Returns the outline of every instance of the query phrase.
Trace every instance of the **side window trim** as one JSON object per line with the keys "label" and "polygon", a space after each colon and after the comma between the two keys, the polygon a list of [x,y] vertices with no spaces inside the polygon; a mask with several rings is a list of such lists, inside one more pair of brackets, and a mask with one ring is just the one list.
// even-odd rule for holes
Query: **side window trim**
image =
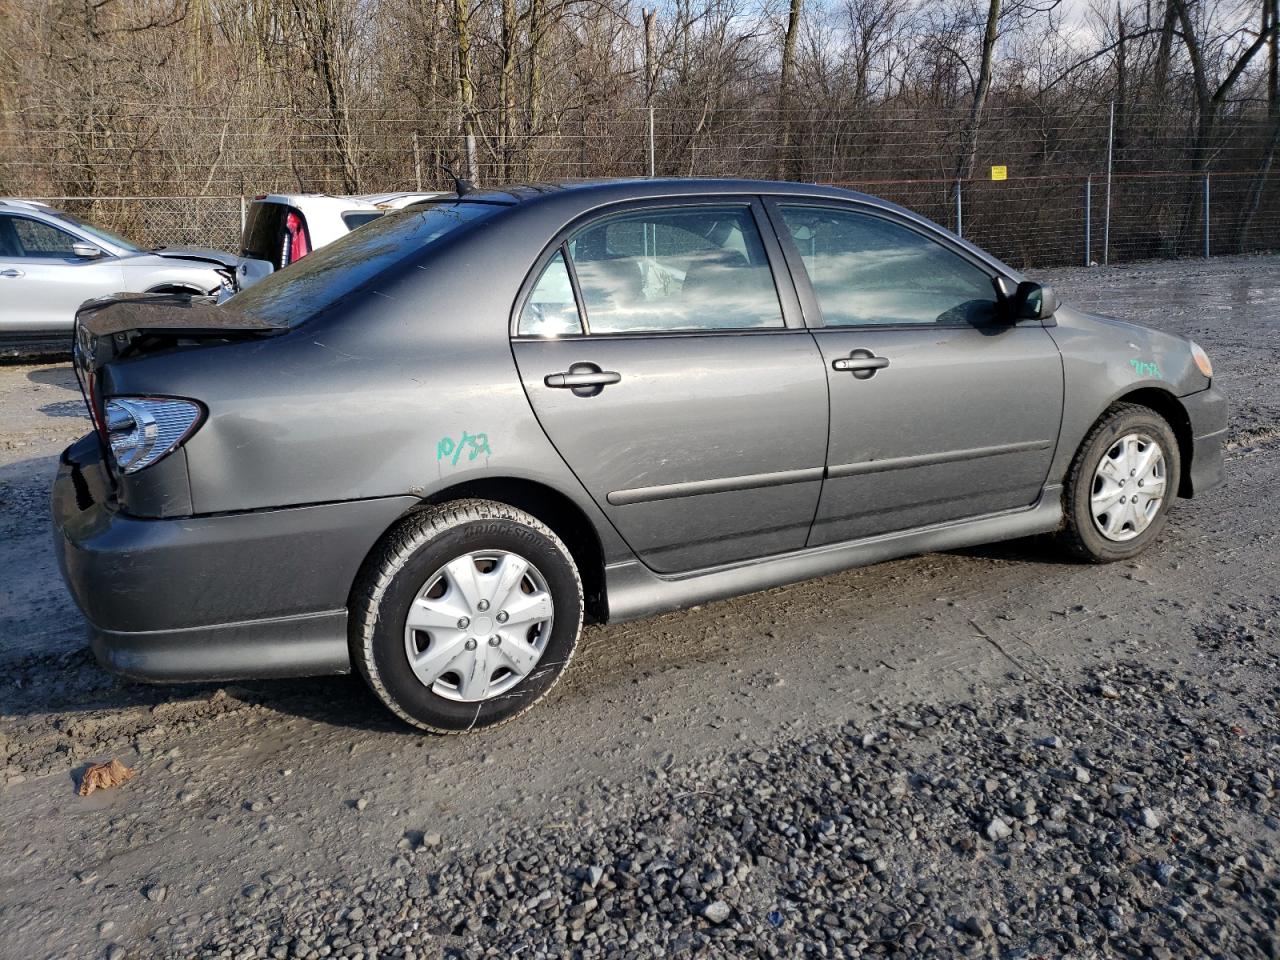
{"label": "side window trim", "polygon": [[[937,244],[994,279],[1005,274],[990,263],[973,256],[968,250],[951,242],[947,236],[875,205],[854,200],[846,201],[798,196],[775,195],[764,196],[764,204],[796,287],[805,321],[808,327],[814,329],[827,329],[816,293],[813,288],[801,254],[787,226],[780,208],[784,206],[807,207],[874,217],[903,228]],[[938,329],[968,326],[960,321],[931,325],[909,324],[877,324],[874,329]],[[850,327],[832,327],[828,329],[850,330]]]}
{"label": "side window trim", "polygon": [[558,248],[568,274],[581,328],[581,336],[590,337],[590,321],[581,289],[575,264],[570,252],[567,235],[561,242]]}
{"label": "side window trim", "polygon": [[[512,339],[529,340],[547,339],[519,332],[519,318],[529,297],[550,260],[559,252],[563,253],[569,272],[584,334],[554,338],[558,340],[584,339],[588,337],[625,339],[771,335],[807,330],[797,283],[792,276],[787,256],[760,195],[738,194],[712,195],[708,194],[621,201],[583,213],[561,228],[537,259],[521,285],[513,305],[509,325],[509,335]],[[589,320],[568,246],[570,237],[589,225],[618,214],[698,206],[721,206],[736,205],[749,210],[763,246],[781,311],[783,326],[764,328],[720,329],[602,333],[590,334]]]}

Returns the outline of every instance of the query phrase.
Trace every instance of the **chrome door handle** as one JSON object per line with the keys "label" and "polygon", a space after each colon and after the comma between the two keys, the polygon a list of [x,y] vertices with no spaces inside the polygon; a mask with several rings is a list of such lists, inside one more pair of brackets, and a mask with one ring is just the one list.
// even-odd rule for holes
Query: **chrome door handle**
{"label": "chrome door handle", "polygon": [[17,278],[24,276],[24,272],[14,269],[6,269],[0,272],[0,277]]}
{"label": "chrome door handle", "polygon": [[596,373],[561,373],[549,375],[544,380],[546,386],[554,388],[571,388],[587,386],[604,386],[618,383],[622,379],[618,372],[601,371]]}
{"label": "chrome door handle", "polygon": [[616,372],[603,370],[593,363],[575,363],[565,372],[550,374],[544,377],[544,384],[549,388],[570,389],[576,396],[589,397],[598,395],[605,386],[620,383],[621,375]]}
{"label": "chrome door handle", "polygon": [[832,368],[837,371],[850,372],[858,379],[868,379],[873,376],[877,370],[888,367],[890,363],[888,358],[875,356],[872,351],[864,349],[854,349],[849,356],[835,359],[832,363]]}

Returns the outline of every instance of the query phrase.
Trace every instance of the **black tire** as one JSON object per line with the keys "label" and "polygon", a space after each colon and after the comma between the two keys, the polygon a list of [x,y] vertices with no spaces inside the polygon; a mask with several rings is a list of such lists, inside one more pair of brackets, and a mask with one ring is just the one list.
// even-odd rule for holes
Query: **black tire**
{"label": "black tire", "polygon": [[[455,734],[498,725],[523,713],[549,693],[572,658],[582,626],[584,603],[580,577],[569,550],[555,533],[537,519],[504,503],[475,499],[455,501],[413,514],[392,529],[364,566],[352,594],[349,640],[352,661],[381,702],[408,724],[438,734]],[[541,576],[554,606],[551,626],[535,668],[505,692],[490,699],[468,701],[449,699],[419,680],[410,665],[406,644],[406,616],[418,593],[451,561],[466,554],[488,550],[510,552],[531,563]]]}
{"label": "black tire", "polygon": [[[1180,450],[1169,422],[1149,407],[1128,403],[1118,403],[1111,407],[1097,422],[1084,439],[1069,470],[1063,496],[1065,524],[1058,541],[1070,555],[1087,562],[1106,563],[1132,558],[1143,551],[1160,536],[1167,521],[1168,512],[1177,493],[1181,476]],[[1148,526],[1130,539],[1119,541],[1106,537],[1095,521],[1091,504],[1096,472],[1102,460],[1121,438],[1134,433],[1149,437],[1159,445],[1164,457],[1166,471],[1164,496]]]}

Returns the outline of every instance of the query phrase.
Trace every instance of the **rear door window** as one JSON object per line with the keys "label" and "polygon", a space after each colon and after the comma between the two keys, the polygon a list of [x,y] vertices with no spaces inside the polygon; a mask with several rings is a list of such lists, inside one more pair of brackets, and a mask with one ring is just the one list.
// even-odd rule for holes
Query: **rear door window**
{"label": "rear door window", "polygon": [[692,205],[613,215],[583,228],[570,238],[568,246],[580,289],[589,334],[608,334],[782,328],[784,324],[779,298],[759,230],[749,205]]}
{"label": "rear door window", "polygon": [[579,334],[583,332],[570,276],[562,252],[558,252],[547,264],[526,301],[519,318],[518,333],[523,336],[552,337]]}

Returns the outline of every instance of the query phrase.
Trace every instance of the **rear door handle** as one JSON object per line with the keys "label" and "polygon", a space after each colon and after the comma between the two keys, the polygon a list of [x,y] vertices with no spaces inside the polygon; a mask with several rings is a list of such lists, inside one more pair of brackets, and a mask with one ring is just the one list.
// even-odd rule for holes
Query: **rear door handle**
{"label": "rear door handle", "polygon": [[544,383],[548,388],[569,389],[577,396],[589,397],[598,395],[606,386],[618,383],[621,379],[620,373],[612,371],[604,371],[594,363],[575,363],[565,372],[550,374],[544,378]]}
{"label": "rear door handle", "polygon": [[24,272],[14,269],[6,269],[0,272],[0,277],[17,278],[24,276]]}
{"label": "rear door handle", "polygon": [[890,363],[889,358],[876,356],[872,351],[864,349],[855,349],[846,357],[838,358],[832,361],[832,368],[837,371],[850,372],[858,379],[868,379],[876,374],[877,370],[888,367]]}

